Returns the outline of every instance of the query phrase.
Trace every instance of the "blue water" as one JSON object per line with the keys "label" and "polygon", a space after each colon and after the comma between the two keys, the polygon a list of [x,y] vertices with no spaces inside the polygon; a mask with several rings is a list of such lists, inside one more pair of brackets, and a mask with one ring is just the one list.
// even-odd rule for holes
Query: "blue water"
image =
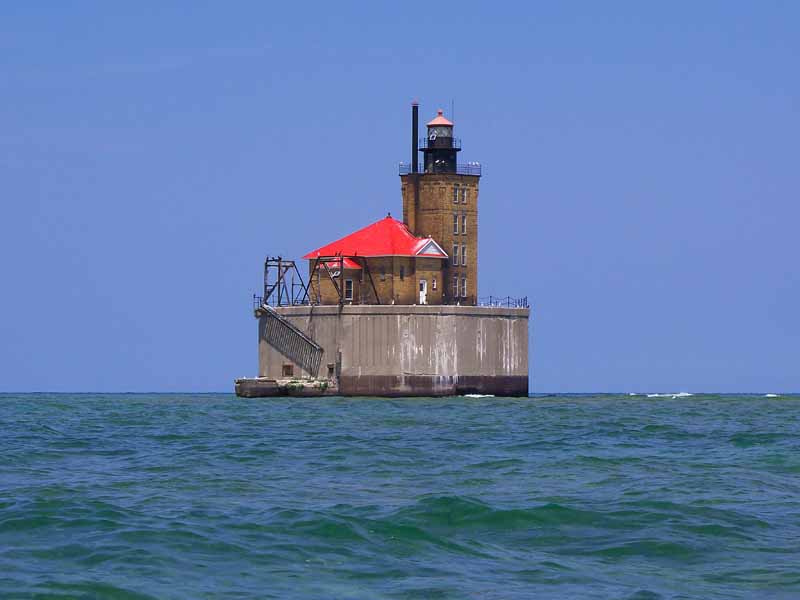
{"label": "blue water", "polygon": [[800,598],[800,397],[778,397],[698,395],[686,398],[599,396],[516,399],[353,399],[245,400],[226,395],[0,395],[0,596],[4,598],[472,598],[491,599],[528,598]]}

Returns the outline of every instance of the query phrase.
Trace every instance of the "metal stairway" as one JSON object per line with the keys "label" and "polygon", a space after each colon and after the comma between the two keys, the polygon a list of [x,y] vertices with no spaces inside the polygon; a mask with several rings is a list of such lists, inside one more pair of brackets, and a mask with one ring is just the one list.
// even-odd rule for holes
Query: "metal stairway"
{"label": "metal stairway", "polygon": [[314,377],[318,374],[324,349],[315,342],[287,319],[278,313],[273,307],[262,304],[259,311],[265,318],[264,339],[276,350]]}

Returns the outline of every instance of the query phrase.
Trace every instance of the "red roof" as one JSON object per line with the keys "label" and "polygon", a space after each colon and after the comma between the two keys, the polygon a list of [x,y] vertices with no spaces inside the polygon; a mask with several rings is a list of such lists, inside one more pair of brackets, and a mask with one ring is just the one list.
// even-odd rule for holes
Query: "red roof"
{"label": "red roof", "polygon": [[437,112],[437,117],[427,123],[427,127],[442,126],[448,126],[452,127],[454,123],[450,121],[443,116],[443,110],[439,109]]}
{"label": "red roof", "polygon": [[388,216],[347,236],[315,250],[302,257],[306,259],[313,259],[317,257],[331,257],[336,255],[373,257],[380,256],[417,256],[441,258],[447,258],[446,254],[432,238],[416,238],[403,223]]}
{"label": "red roof", "polygon": [[[344,257],[342,261],[342,265],[344,269],[350,269],[357,270],[362,268],[360,264],[354,260],[350,258]],[[337,269],[341,266],[338,260],[331,260],[329,261],[324,261],[324,264],[327,265],[328,269],[331,270]],[[320,262],[318,268],[321,268],[322,262]]]}

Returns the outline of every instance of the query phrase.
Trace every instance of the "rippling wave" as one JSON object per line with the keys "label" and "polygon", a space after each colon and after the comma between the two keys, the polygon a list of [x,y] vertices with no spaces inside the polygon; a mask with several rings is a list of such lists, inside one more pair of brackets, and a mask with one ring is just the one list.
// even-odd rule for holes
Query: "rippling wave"
{"label": "rippling wave", "polygon": [[675,395],[555,396],[528,399],[480,398],[386,400],[372,399],[245,400],[225,395],[0,395],[0,597],[7,598],[552,598],[800,598],[800,397]]}

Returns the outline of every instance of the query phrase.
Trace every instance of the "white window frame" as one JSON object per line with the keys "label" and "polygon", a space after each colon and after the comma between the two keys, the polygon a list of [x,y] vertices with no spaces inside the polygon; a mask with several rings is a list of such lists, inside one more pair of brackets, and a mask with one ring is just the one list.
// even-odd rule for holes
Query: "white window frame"
{"label": "white window frame", "polygon": [[468,188],[462,186],[461,191],[461,201],[462,205],[467,203],[468,192]]}
{"label": "white window frame", "polygon": [[453,203],[458,205],[459,201],[459,190],[460,188],[458,184],[455,184],[453,190]]}
{"label": "white window frame", "polygon": [[455,212],[453,214],[453,233],[458,235],[459,231],[459,214]]}
{"label": "white window frame", "polygon": [[458,279],[459,279],[457,275],[453,275],[453,297],[458,299],[459,295],[459,284]]}
{"label": "white window frame", "polygon": [[459,245],[454,243],[453,248],[453,258],[452,256],[453,263],[452,261],[453,266],[458,266],[459,264]]}
{"label": "white window frame", "polygon": [[466,235],[467,231],[467,215],[466,213],[462,213],[461,218],[461,233],[462,235]]}
{"label": "white window frame", "polygon": [[436,290],[437,288],[437,279],[436,277],[432,277],[432,290]]}
{"label": "white window frame", "polygon": [[461,249],[461,265],[466,267],[467,263],[467,246],[462,244]]}
{"label": "white window frame", "polygon": [[[353,283],[353,279],[345,279],[345,286],[344,288],[345,300],[353,301],[353,292],[354,288]],[[348,285],[349,287],[349,295],[348,292]]]}
{"label": "white window frame", "polygon": [[466,277],[462,277],[461,281],[462,285],[462,292],[461,297],[466,299],[467,295],[467,279]]}

